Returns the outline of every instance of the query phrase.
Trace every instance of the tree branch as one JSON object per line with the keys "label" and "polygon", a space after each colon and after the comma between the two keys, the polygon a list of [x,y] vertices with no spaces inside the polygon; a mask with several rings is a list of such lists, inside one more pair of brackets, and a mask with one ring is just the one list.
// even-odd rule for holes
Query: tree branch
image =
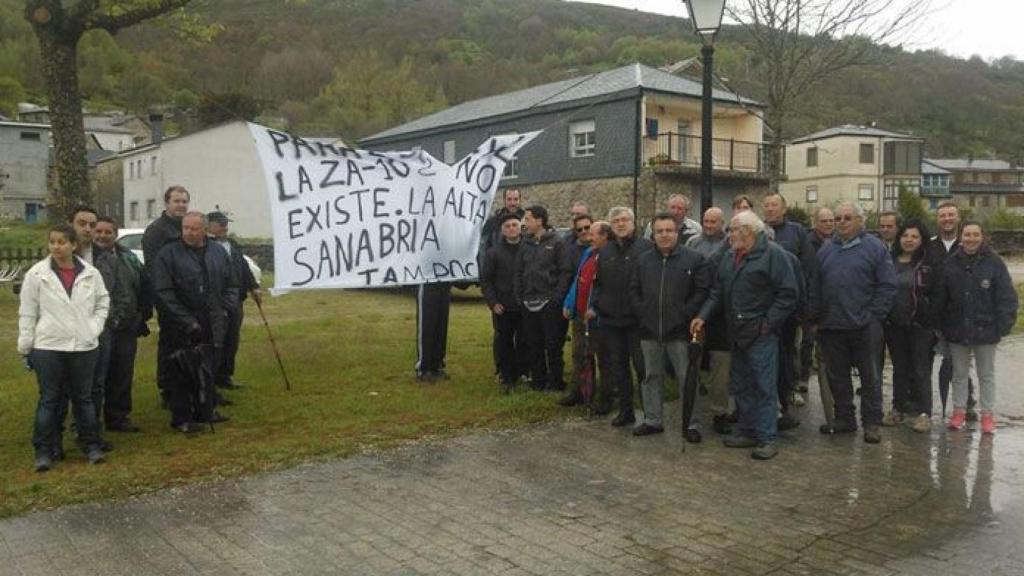
{"label": "tree branch", "polygon": [[87,18],[85,22],[85,29],[103,29],[114,35],[121,29],[135,24],[167,13],[187,5],[192,0],[149,0],[145,2],[138,2],[120,3],[116,6],[112,6],[105,11],[94,10]]}

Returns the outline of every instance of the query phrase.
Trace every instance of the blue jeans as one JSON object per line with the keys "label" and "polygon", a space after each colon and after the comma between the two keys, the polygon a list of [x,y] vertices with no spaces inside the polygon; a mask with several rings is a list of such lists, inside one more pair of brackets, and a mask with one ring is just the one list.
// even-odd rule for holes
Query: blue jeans
{"label": "blue jeans", "polygon": [[733,348],[731,356],[731,382],[730,391],[734,397],[739,414],[739,426],[741,433],[753,438],[761,443],[770,443],[776,441],[778,401],[777,385],[779,365],[779,339],[777,335],[770,333],[759,336],[745,351]]}
{"label": "blue jeans", "polygon": [[62,410],[61,403],[70,398],[76,424],[79,446],[84,450],[98,446],[99,440],[97,421],[92,399],[94,372],[99,353],[97,349],[81,352],[67,352],[33,349],[30,355],[30,360],[37,376],[40,392],[35,418],[33,438],[32,442],[37,455],[51,454],[59,448],[59,429],[62,423],[59,419]]}

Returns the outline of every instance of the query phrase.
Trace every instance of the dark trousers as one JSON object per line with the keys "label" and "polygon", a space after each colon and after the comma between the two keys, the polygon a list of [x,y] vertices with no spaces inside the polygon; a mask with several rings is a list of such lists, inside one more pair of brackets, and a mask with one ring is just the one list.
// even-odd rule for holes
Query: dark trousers
{"label": "dark trousers", "polygon": [[762,443],[772,443],[776,441],[777,433],[777,376],[779,369],[779,362],[780,347],[777,336],[769,333],[760,336],[745,350],[733,349],[730,358],[730,392],[734,397],[739,417],[739,426],[741,433]]}
{"label": "dark trousers", "polygon": [[931,384],[932,354],[935,338],[931,330],[918,326],[898,326],[890,324],[885,327],[885,337],[893,366],[893,411],[908,414],[931,414],[933,401]]}
{"label": "dark trousers", "polygon": [[563,352],[564,338],[561,328],[562,318],[560,303],[550,301],[539,312],[524,311],[524,328],[531,358],[532,386],[537,389],[560,390],[565,389]]}
{"label": "dark trousers", "polygon": [[520,311],[505,310],[501,315],[491,313],[495,332],[494,345],[494,354],[497,371],[503,383],[512,384],[519,378],[524,361],[520,357],[523,352],[519,346],[520,341],[524,339],[523,330],[523,317]]}
{"label": "dark trousers", "polygon": [[598,343],[598,358],[602,387],[606,393],[614,393],[619,398],[619,408],[621,413],[633,413],[633,382],[630,367],[631,362],[638,380],[642,382],[645,378],[645,368],[638,330],[635,326],[623,327],[602,325],[599,332]]}
{"label": "dark trousers", "polygon": [[211,378],[203,379],[197,379],[194,372],[186,370],[169,358],[166,368],[168,378],[166,391],[171,413],[171,425],[176,427],[191,421],[203,421],[212,414],[215,406],[215,394],[213,378],[214,370],[219,354],[212,345],[206,345],[201,347],[203,351],[201,361]]}
{"label": "dark trousers", "polygon": [[240,344],[240,332],[244,317],[244,302],[239,305],[238,311],[228,311],[225,337],[216,379],[216,385],[223,386],[231,383],[235,370],[235,360]]}
{"label": "dark trousers", "polygon": [[799,326],[798,322],[791,318],[783,323],[779,339],[778,375],[777,388],[778,399],[783,413],[788,412],[792,393],[795,388],[799,370],[797,357],[798,351],[796,339]]}
{"label": "dark trousers", "polygon": [[881,383],[878,358],[884,339],[880,322],[873,321],[862,328],[850,330],[821,330],[820,335],[827,375],[833,396],[835,407],[836,426],[856,426],[856,409],[854,405],[854,392],[851,373],[851,367],[857,367],[861,382],[861,420],[864,425],[879,425],[882,419],[881,400]]}
{"label": "dark trousers", "polygon": [[445,367],[445,361],[451,293],[451,284],[444,282],[419,285],[417,296],[417,360],[415,368],[418,374],[435,373]]}
{"label": "dark trousers", "polygon": [[110,357],[105,386],[104,422],[108,427],[119,424],[124,421],[132,411],[132,388],[135,360],[137,352],[137,334],[134,326],[128,329],[113,331],[111,337]]}
{"label": "dark trousers", "polygon": [[[96,358],[93,364],[92,381],[90,385],[91,404],[98,427],[103,421],[103,409],[105,398],[105,385],[111,353],[111,333],[110,329],[104,329],[98,339],[98,346],[96,350]],[[56,414],[58,425],[57,437],[59,445],[62,440],[64,423],[67,418],[69,401],[71,392],[70,388],[65,387],[62,391],[62,396],[59,408]]]}
{"label": "dark trousers", "polygon": [[30,360],[36,373],[40,394],[35,416],[32,444],[37,455],[52,455],[62,450],[62,439],[60,431],[67,410],[66,406],[69,398],[75,420],[79,446],[84,450],[99,446],[99,434],[92,394],[95,368],[99,353],[98,349],[80,352],[64,352],[34,349],[30,355]]}

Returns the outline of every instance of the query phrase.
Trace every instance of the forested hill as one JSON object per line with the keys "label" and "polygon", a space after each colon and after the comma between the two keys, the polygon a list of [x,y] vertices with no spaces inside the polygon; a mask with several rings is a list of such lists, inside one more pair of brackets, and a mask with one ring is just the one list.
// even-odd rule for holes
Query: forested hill
{"label": "forested hill", "polygon": [[[685,20],[608,7],[547,0],[194,0],[192,10],[203,21],[224,27],[209,43],[183,37],[167,26],[154,23],[129,29],[115,39],[98,32],[87,36],[81,46],[81,86],[92,108],[113,107],[141,111],[152,105],[171,104],[184,111],[200,109],[205,94],[234,93],[259,99],[265,118],[277,118],[296,132],[354,139],[454,103],[638,61],[655,67],[698,54],[698,45]],[[993,155],[1024,163],[1024,63],[1006,58],[992,62],[951,58],[936,52],[914,52],[878,47],[876,65],[846,71],[815,87],[786,125],[785,136],[792,137],[834,124],[875,122],[881,127],[923,135],[932,156]],[[38,49],[23,16],[24,0],[0,0],[0,112],[10,115],[18,100],[43,101]],[[716,46],[716,71],[744,95],[762,99],[757,73],[759,56],[738,28],[723,32]]]}

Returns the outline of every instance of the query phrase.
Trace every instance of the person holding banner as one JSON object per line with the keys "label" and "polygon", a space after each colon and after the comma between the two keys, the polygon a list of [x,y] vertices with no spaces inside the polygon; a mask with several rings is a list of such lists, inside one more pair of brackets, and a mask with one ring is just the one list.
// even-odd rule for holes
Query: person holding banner
{"label": "person holding banner", "polygon": [[496,367],[502,392],[507,394],[513,390],[516,382],[520,375],[521,358],[525,351],[523,344],[524,336],[522,328],[523,319],[522,310],[514,292],[514,280],[517,256],[522,245],[521,224],[519,217],[513,213],[505,213],[501,220],[501,228],[502,238],[499,244],[492,246],[485,257],[480,279],[482,293],[491,311],[495,335],[493,344]]}
{"label": "person holding banner", "polygon": [[415,367],[417,380],[424,382],[432,382],[440,379],[447,380],[448,376],[445,370],[445,363],[452,282],[433,282],[419,285],[417,295],[417,361]]}
{"label": "person holding banner", "polygon": [[514,284],[516,298],[524,307],[524,325],[531,357],[532,387],[536,390],[561,391],[565,389],[563,351],[564,339],[561,332],[562,314],[561,306],[573,274],[564,251],[565,244],[548,225],[548,211],[540,205],[526,208],[523,223],[526,229],[524,243],[517,256]]}

